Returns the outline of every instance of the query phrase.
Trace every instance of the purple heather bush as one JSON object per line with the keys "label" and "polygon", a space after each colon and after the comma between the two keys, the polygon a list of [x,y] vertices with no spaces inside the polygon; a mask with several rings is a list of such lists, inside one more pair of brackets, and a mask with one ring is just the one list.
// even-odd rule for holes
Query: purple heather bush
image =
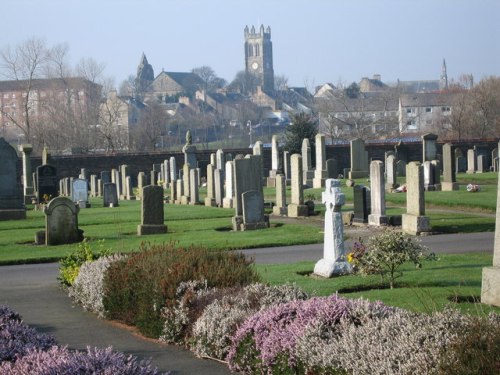
{"label": "purple heather bush", "polygon": [[25,355],[31,349],[35,349],[39,348],[45,350],[57,344],[55,340],[51,335],[40,333],[23,323],[19,315],[3,305],[0,309],[0,362],[7,361],[16,361],[17,357]]}
{"label": "purple heather bush", "polygon": [[23,375],[27,374],[34,375],[70,374],[89,375],[93,374],[112,375],[118,374],[123,375],[155,375],[159,374],[158,370],[148,361],[138,361],[134,356],[127,356],[122,353],[117,352],[113,352],[111,347],[104,349],[95,349],[87,348],[87,352],[73,351],[69,351],[68,348],[55,346],[46,351],[38,349],[31,350],[24,356],[18,359],[15,363],[5,362],[0,364],[0,373],[4,375]]}
{"label": "purple heather bush", "polygon": [[309,298],[308,294],[294,285],[288,284],[276,286],[270,286],[258,283],[247,285],[242,289],[234,290],[234,293],[227,293],[221,298],[215,300],[205,308],[202,314],[195,323],[193,329],[193,337],[191,341],[191,348],[197,355],[213,357],[223,359],[227,356],[231,343],[231,339],[238,327],[246,319],[260,310],[268,308],[272,306],[296,300],[304,300]]}
{"label": "purple heather bush", "polygon": [[296,347],[298,339],[306,333],[309,327],[320,325],[335,327],[344,322],[349,322],[353,325],[358,325],[377,317],[385,317],[391,314],[395,309],[379,303],[372,303],[362,300],[350,300],[333,295],[328,297],[317,297],[304,301],[293,301],[263,310],[252,316],[243,323],[234,335],[230,351],[227,358],[232,370],[248,373],[303,373],[304,365],[296,354]]}

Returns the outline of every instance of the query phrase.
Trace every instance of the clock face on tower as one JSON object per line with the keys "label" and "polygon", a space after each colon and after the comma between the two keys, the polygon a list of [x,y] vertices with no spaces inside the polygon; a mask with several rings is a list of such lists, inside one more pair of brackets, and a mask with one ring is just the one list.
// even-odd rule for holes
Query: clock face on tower
{"label": "clock face on tower", "polygon": [[259,64],[256,62],[254,62],[251,66],[253,70],[257,70],[259,68]]}

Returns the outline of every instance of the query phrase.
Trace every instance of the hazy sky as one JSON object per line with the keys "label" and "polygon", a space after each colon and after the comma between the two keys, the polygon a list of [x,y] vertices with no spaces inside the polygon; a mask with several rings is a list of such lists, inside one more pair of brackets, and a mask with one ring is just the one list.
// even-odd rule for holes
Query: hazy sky
{"label": "hazy sky", "polygon": [[327,82],[351,82],[378,73],[386,83],[400,80],[439,79],[443,57],[447,61],[448,77],[457,79],[463,73],[472,73],[477,81],[486,76],[500,74],[500,0],[264,0],[1,0],[0,5],[2,32],[0,36],[0,47],[13,46],[33,36],[45,38],[49,45],[68,43],[73,64],[82,57],[91,57],[106,64],[106,74],[115,78],[116,85],[135,72],[143,51],[157,74],[162,71],[189,71],[193,68],[205,65],[212,67],[218,76],[231,81],[237,72],[244,69],[243,30],[246,25],[271,26],[275,74],[287,76],[290,86],[305,86],[309,88]]}

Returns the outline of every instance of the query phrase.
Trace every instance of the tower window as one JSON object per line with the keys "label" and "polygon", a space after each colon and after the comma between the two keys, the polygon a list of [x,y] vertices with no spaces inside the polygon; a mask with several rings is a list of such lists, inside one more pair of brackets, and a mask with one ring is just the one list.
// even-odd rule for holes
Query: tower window
{"label": "tower window", "polygon": [[260,47],[257,43],[255,46],[255,56],[260,56]]}
{"label": "tower window", "polygon": [[252,44],[248,44],[248,56],[253,56],[253,46]]}

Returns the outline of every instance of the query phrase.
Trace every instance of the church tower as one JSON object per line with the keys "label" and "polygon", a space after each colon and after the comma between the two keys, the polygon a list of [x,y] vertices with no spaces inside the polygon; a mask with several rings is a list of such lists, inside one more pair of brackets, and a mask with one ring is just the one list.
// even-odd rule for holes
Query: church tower
{"label": "church tower", "polygon": [[443,59],[442,70],[442,72],[440,78],[440,82],[439,87],[440,85],[440,90],[444,90],[448,89],[448,84],[447,69],[445,59]]}
{"label": "church tower", "polygon": [[147,88],[154,80],[154,72],[151,64],[149,64],[146,57],[144,53],[143,53],[139,64],[137,70],[136,83],[135,81],[136,86],[137,94],[141,95],[145,92]]}
{"label": "church tower", "polygon": [[250,31],[247,25],[244,30],[245,42],[245,71],[253,75],[257,78],[257,85],[262,87],[263,90],[269,93],[274,92],[274,76],[272,50],[271,31],[269,25],[266,30],[262,24],[258,33],[252,25]]}

